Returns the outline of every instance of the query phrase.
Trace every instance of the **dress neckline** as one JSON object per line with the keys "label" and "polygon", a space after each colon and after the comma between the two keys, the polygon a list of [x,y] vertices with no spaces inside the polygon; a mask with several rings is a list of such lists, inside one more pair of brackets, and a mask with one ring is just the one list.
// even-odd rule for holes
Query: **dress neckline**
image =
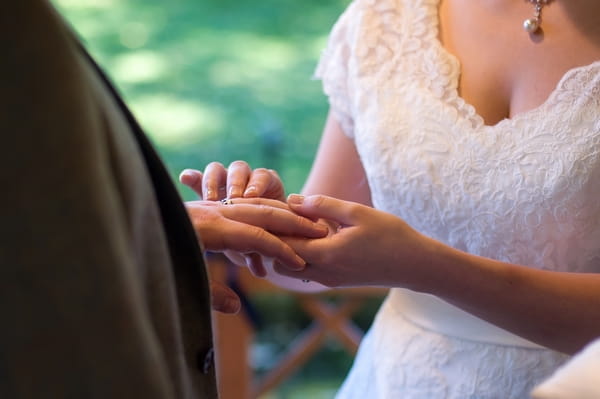
{"label": "dress neckline", "polygon": [[502,119],[494,124],[486,124],[484,119],[473,104],[466,101],[459,93],[458,88],[458,84],[462,71],[462,66],[458,57],[448,50],[443,44],[439,36],[439,31],[440,19],[439,10],[440,0],[437,0],[428,4],[421,4],[425,6],[429,5],[432,8],[428,14],[433,19],[432,23],[427,25],[433,30],[430,35],[435,52],[436,62],[443,63],[451,69],[451,73],[443,75],[448,79],[445,83],[451,96],[448,100],[460,111],[461,106],[465,111],[465,118],[470,120],[474,128],[491,129],[497,129],[507,124],[512,124],[523,118],[529,118],[540,113],[545,114],[545,110],[551,106],[555,99],[560,93],[565,83],[574,76],[582,72],[593,69],[600,66],[600,59],[587,64],[573,67],[569,69],[563,74],[545,100],[536,106],[513,115]]}

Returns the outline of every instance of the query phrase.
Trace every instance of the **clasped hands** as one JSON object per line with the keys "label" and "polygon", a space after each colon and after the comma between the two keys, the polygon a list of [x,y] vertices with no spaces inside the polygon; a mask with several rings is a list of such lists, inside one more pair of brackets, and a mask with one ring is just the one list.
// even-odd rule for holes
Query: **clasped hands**
{"label": "clasped hands", "polygon": [[[273,268],[276,273],[297,279],[308,279],[329,287],[370,286],[397,286],[414,287],[425,272],[422,259],[435,243],[417,232],[396,216],[363,205],[320,195],[307,196],[291,195],[286,199],[282,182],[274,170],[252,169],[244,161],[235,161],[227,168],[216,162],[209,164],[203,172],[189,168],[181,173],[180,181],[195,191],[204,200],[187,202],[186,206],[192,222],[206,250],[225,253],[235,264],[248,266],[254,275],[265,277],[268,273],[264,259],[273,259]],[[237,296],[227,287],[212,283],[213,308],[220,311],[235,312],[239,306]],[[224,197],[232,200],[229,205],[220,202]]]}

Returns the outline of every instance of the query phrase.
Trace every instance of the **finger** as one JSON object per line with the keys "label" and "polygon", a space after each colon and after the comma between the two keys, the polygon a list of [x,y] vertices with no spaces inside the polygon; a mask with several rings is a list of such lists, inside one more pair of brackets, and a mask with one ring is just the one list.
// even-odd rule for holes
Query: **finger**
{"label": "finger", "polygon": [[293,211],[311,219],[321,218],[335,221],[345,225],[353,225],[357,224],[365,210],[366,206],[357,203],[336,199],[332,197],[321,195],[316,195],[305,197],[301,195],[293,194],[287,198],[288,204]]}
{"label": "finger", "polygon": [[283,183],[278,173],[272,169],[267,170],[272,176],[270,185],[267,189],[266,193],[268,194],[268,198],[274,198],[285,202],[285,191]]}
{"label": "finger", "polygon": [[280,237],[281,240],[288,246],[309,265],[314,264],[322,264],[328,253],[329,255],[332,251],[337,250],[337,246],[331,242],[331,237],[308,239],[310,238],[290,237]]}
{"label": "finger", "polygon": [[224,189],[227,177],[227,171],[221,163],[217,162],[211,162],[205,169],[203,177],[202,186],[203,199],[213,201],[224,198]]}
{"label": "finger", "polygon": [[227,171],[227,197],[232,198],[241,197],[245,190],[250,176],[252,172],[248,164],[244,161],[238,161],[231,162]]}
{"label": "finger", "polygon": [[203,198],[202,185],[203,175],[200,171],[192,169],[184,169],[179,176],[179,181],[190,188],[201,198]]}
{"label": "finger", "polygon": [[270,232],[280,235],[316,238],[325,237],[328,233],[328,227],[322,224],[314,222],[302,216],[293,213],[288,210],[266,205],[258,205],[243,203],[237,203],[238,199],[236,199],[233,206],[225,205],[222,207],[221,212],[226,218],[250,225],[259,227]]}
{"label": "finger", "polygon": [[299,271],[292,270],[277,262],[273,263],[273,270],[274,272],[283,276],[290,277],[295,279],[308,281],[312,282],[316,282],[320,276],[312,265],[308,264],[303,270]]}
{"label": "finger", "polygon": [[241,302],[239,297],[232,289],[221,283],[213,281],[211,284],[211,292],[212,308],[217,311],[225,313],[233,314],[238,312],[241,307]]}
{"label": "finger", "polygon": [[267,257],[271,257],[275,258],[290,268],[296,270],[300,270],[305,267],[305,262],[286,244],[281,239],[259,227],[254,226],[232,220],[226,220],[219,230],[213,234],[207,233],[214,239],[204,241],[206,249],[215,251],[234,250],[243,253],[250,253],[255,252]]}
{"label": "finger", "polygon": [[252,173],[248,181],[246,189],[243,194],[244,197],[263,197],[268,187],[269,187],[272,176],[267,169],[263,168],[256,168]]}
{"label": "finger", "polygon": [[267,273],[266,269],[262,261],[261,255],[257,253],[250,253],[245,256],[247,265],[252,273],[257,277],[263,278],[266,277]]}
{"label": "finger", "polygon": [[236,198],[235,201],[231,201],[236,205],[244,204],[249,205],[262,205],[282,209],[290,212],[290,208],[287,203],[279,200],[272,199],[259,197],[245,198],[241,198]]}
{"label": "finger", "polygon": [[284,189],[281,180],[275,171],[262,168],[258,168],[253,171],[247,184],[247,188],[244,192],[244,197],[263,197],[280,200],[284,200]]}

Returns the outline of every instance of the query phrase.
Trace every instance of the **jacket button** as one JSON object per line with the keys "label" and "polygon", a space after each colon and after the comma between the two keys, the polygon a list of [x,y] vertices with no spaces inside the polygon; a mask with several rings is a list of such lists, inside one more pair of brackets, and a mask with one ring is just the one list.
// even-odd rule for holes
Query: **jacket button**
{"label": "jacket button", "polygon": [[210,370],[214,365],[214,349],[211,347],[206,353],[198,352],[196,360],[198,369],[204,374],[208,374]]}

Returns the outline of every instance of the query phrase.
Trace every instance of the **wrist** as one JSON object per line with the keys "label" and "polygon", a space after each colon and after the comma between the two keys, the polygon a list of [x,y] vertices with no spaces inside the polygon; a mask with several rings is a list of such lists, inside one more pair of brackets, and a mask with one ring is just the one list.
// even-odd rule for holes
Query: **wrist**
{"label": "wrist", "polygon": [[455,249],[432,238],[424,236],[421,241],[421,247],[418,252],[422,254],[419,260],[415,262],[415,266],[412,272],[412,277],[409,288],[414,291],[432,294],[438,296],[442,296],[447,288],[452,285],[451,280],[455,271],[454,265],[460,263],[462,252]]}

